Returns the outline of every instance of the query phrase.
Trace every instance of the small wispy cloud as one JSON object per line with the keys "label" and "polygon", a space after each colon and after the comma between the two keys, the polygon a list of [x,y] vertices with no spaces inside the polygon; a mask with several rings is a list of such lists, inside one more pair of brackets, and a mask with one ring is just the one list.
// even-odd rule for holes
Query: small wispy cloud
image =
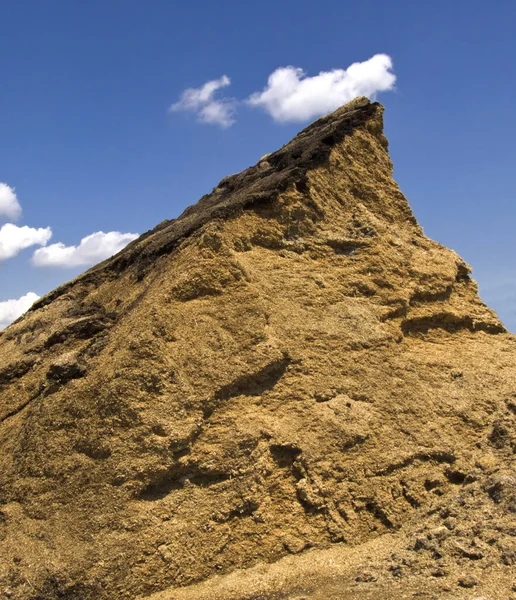
{"label": "small wispy cloud", "polygon": [[346,69],[337,69],[321,73],[309,78],[302,69],[291,66],[276,69],[269,77],[267,85],[263,91],[252,94],[248,100],[249,105],[262,108],[278,122],[303,121],[326,114],[359,96],[375,97],[377,93],[394,89],[396,78],[392,70],[392,59],[384,54],[378,54],[366,61],[354,63]]}
{"label": "small wispy cloud", "polygon": [[0,330],[4,328],[19,317],[29,309],[35,301],[39,299],[39,296],[33,292],[30,292],[18,299],[11,299],[6,301],[0,302]]}
{"label": "small wispy cloud", "polygon": [[6,217],[13,220],[17,219],[22,215],[22,210],[18,200],[14,189],[5,183],[0,183],[0,217]]}
{"label": "small wispy cloud", "polygon": [[123,233],[115,231],[106,233],[99,231],[85,237],[80,241],[79,246],[67,246],[60,242],[36,250],[33,255],[32,260],[33,265],[40,267],[68,267],[89,266],[106,259],[112,256],[121,250],[130,242],[137,238],[139,234],[131,233]]}
{"label": "small wispy cloud", "polygon": [[231,98],[226,98],[216,99],[215,94],[220,89],[229,86],[231,82],[228,76],[224,75],[221,78],[207,82],[199,88],[188,88],[181,95],[180,100],[170,106],[170,111],[187,111],[196,113],[199,122],[218,125],[224,128],[230,127],[235,121],[234,115],[237,102]]}
{"label": "small wispy cloud", "polygon": [[0,262],[9,259],[15,256],[22,250],[35,245],[44,246],[50,239],[52,235],[52,231],[50,227],[44,228],[34,228],[26,226],[19,227],[11,223],[6,223],[0,229]]}

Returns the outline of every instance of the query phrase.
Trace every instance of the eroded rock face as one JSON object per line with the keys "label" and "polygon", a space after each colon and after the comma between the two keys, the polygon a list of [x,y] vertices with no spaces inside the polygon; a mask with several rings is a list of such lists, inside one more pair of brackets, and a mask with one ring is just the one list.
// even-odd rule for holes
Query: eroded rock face
{"label": "eroded rock face", "polygon": [[[294,556],[288,567],[294,578],[261,577],[272,586],[255,593],[285,598],[296,591],[308,551],[348,552],[341,576],[350,598],[365,598],[398,585],[439,594],[448,586],[458,598],[480,569],[487,584],[508,586],[515,554],[514,453],[516,446],[516,341],[478,297],[468,266],[453,252],[425,237],[392,176],[380,105],[359,99],[308,127],[282,149],[263,158],[256,166],[227,179],[177,220],[162,223],[117,255],[40,300],[31,312],[0,334],[0,591],[15,599],[103,599],[144,597],[168,589],[160,598],[179,598],[205,579]],[[211,585],[184,598],[248,598],[249,582],[214,593]],[[302,593],[331,598],[322,565],[319,578],[308,579]]]}

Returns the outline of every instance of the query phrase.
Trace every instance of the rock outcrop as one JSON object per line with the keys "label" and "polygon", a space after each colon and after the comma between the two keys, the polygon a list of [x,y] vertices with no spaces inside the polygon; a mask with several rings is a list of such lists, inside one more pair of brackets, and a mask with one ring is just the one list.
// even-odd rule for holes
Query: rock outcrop
{"label": "rock outcrop", "polygon": [[0,334],[0,597],[16,600],[326,598],[411,598],[510,598],[516,561],[516,340],[479,298],[467,264],[453,252],[426,238],[394,180],[383,129],[382,106],[360,98],[312,124],[282,149],[263,158],[257,165],[225,180],[177,219],[163,222],[115,256],[39,300],[31,311]]}

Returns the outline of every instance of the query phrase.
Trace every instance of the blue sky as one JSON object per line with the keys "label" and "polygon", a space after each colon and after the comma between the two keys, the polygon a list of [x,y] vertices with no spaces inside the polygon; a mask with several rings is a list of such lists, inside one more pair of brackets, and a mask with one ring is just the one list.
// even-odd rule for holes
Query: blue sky
{"label": "blue sky", "polygon": [[[391,57],[397,90],[379,93],[378,98],[386,107],[386,130],[395,167],[395,176],[427,235],[458,251],[472,266],[483,299],[495,308],[506,325],[516,332],[516,278],[514,222],[516,215],[515,163],[516,99],[516,2],[512,1],[347,1],[263,0],[258,4],[239,0],[182,3],[169,0],[74,0],[0,0],[2,27],[0,38],[0,181],[13,188],[24,213],[18,221],[0,216],[0,225],[11,221],[18,226],[53,230],[49,244],[63,243],[59,261],[40,255],[40,266],[30,263],[36,245],[0,262],[0,302],[21,297],[30,292],[40,295],[80,273],[98,254],[126,243],[129,234],[143,233],[165,218],[172,218],[213,188],[222,177],[246,168],[290,139],[313,118],[278,123],[263,107],[238,103],[232,127],[199,122],[193,111],[169,110],[185,90],[227,76],[232,83],[215,92],[221,97],[244,99],[263,90],[270,75],[280,67],[295,66],[311,77],[383,54]],[[119,232],[127,237],[93,238],[78,253],[70,247],[98,231]]]}

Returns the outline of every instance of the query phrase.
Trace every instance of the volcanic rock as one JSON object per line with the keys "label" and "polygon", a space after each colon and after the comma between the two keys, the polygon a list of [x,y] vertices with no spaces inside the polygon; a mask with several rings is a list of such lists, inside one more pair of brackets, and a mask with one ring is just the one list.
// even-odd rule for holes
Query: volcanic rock
{"label": "volcanic rock", "polygon": [[288,144],[240,174],[228,177],[177,219],[161,223],[113,257],[39,300],[27,314],[0,334],[0,594],[14,600],[212,599],[305,598],[471,598],[473,580],[476,597],[509,598],[516,561],[516,340],[478,296],[468,265],[454,252],[425,237],[392,175],[380,104],[360,98],[310,125]]}

